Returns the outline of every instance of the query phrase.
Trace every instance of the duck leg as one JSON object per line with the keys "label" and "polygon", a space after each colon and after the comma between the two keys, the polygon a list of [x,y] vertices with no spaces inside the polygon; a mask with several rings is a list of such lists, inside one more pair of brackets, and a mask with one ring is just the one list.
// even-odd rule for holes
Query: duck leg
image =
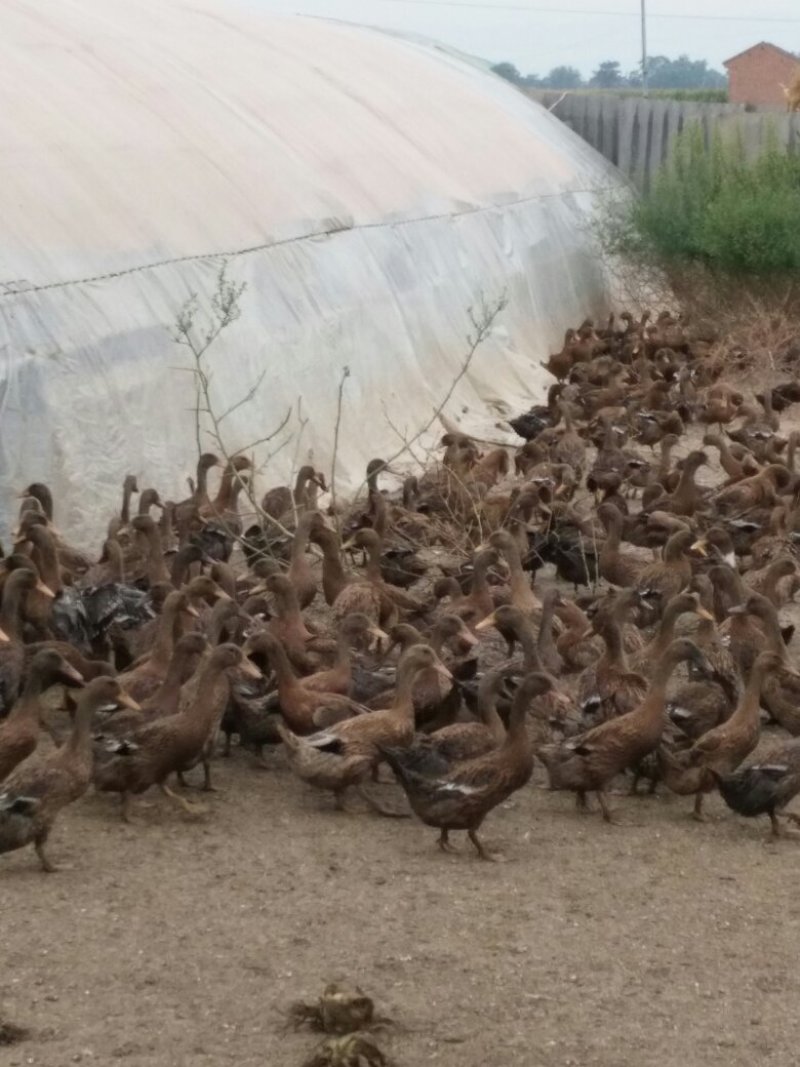
{"label": "duck leg", "polygon": [[583,813],[587,813],[590,811],[586,793],[586,790],[576,790],[576,806],[579,812]]}
{"label": "duck leg", "polygon": [[603,820],[609,823],[614,823],[615,821],[604,793],[602,790],[596,790],[596,795],[602,812]]}
{"label": "duck leg", "polygon": [[448,853],[456,853],[458,850],[449,842],[449,831],[446,829],[442,829],[438,841],[438,846],[441,851]]}
{"label": "duck leg", "polygon": [[131,795],[127,792],[123,791],[120,795],[121,805],[121,817],[124,822],[130,824],[133,822],[131,809],[132,803]]}
{"label": "duck leg", "polygon": [[468,836],[477,851],[479,858],[484,861],[497,862],[497,857],[487,850],[479,839],[475,828],[468,830]]}
{"label": "duck leg", "polygon": [[42,831],[35,839],[34,844],[35,850],[39,859],[43,870],[47,873],[53,873],[57,871],[57,867],[50,861],[45,851],[45,847],[49,833],[49,828]]}
{"label": "duck leg", "polygon": [[202,790],[208,792],[216,792],[218,791],[211,781],[211,772],[210,761],[204,757],[202,761],[204,776]]}
{"label": "duck leg", "polygon": [[705,817],[702,811],[704,795],[702,791],[696,794],[692,816],[696,821],[705,822]]}

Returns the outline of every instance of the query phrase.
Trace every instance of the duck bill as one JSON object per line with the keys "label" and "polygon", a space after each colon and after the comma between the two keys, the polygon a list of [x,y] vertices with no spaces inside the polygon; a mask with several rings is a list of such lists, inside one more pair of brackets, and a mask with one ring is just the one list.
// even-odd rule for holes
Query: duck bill
{"label": "duck bill", "polygon": [[481,633],[488,631],[496,625],[496,616],[494,612],[475,625],[475,631]]}
{"label": "duck bill", "polygon": [[60,672],[65,683],[72,686],[78,687],[82,687],[85,682],[84,676],[79,671],[66,663]]}
{"label": "duck bill", "polygon": [[447,682],[452,682],[453,677],[451,671],[441,663],[436,663],[434,669],[441,679]]}
{"label": "duck bill", "polygon": [[246,677],[254,679],[259,679],[262,677],[262,673],[256,665],[252,661],[245,657],[240,666],[240,670]]}
{"label": "duck bill", "polygon": [[218,601],[228,601],[232,600],[231,596],[221,588],[214,589],[213,595],[214,599]]}
{"label": "duck bill", "polygon": [[741,616],[747,614],[746,607],[743,605],[736,605],[728,609],[727,614],[729,616]]}
{"label": "duck bill", "polygon": [[0,642],[4,642],[8,643],[11,639],[7,633],[0,628]]}
{"label": "duck bill", "polygon": [[121,691],[116,700],[117,704],[135,711],[140,711],[141,707],[130,695],[123,691]]}
{"label": "duck bill", "polygon": [[40,593],[49,599],[55,599],[55,594],[52,589],[39,579],[34,588]]}
{"label": "duck bill", "polygon": [[690,551],[695,552],[705,558],[708,554],[707,549],[707,542],[701,539],[691,545]]}
{"label": "duck bill", "polygon": [[189,604],[184,609],[184,613],[194,618],[200,618],[199,613],[193,605]]}
{"label": "duck bill", "polygon": [[463,627],[458,636],[460,641],[468,647],[473,648],[479,644],[479,639],[465,627]]}
{"label": "duck bill", "polygon": [[710,621],[714,621],[714,615],[703,607],[698,607],[695,612],[698,617],[703,620]]}

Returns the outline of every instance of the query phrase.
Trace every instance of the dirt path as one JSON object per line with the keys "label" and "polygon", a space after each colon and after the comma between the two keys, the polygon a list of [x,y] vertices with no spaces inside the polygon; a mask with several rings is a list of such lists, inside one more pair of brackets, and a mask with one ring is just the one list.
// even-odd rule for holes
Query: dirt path
{"label": "dirt path", "polygon": [[689,820],[690,800],[614,798],[624,825],[605,827],[597,816],[579,816],[570,796],[529,787],[486,822],[487,840],[504,848],[510,862],[493,865],[437,852],[434,833],[415,822],[331,813],[328,801],[293,780],[277,753],[271,771],[257,771],[241,752],[216,773],[223,792],[209,798],[209,815],[193,823],[160,798],[131,828],[117,822],[110,798],[89,797],[59,823],[52,854],[75,869],[41,876],[29,851],[2,857],[0,1001],[7,1019],[33,1028],[31,1040],[0,1051],[0,1064],[126,1063],[130,1067],[235,1064],[239,1067],[298,1066],[316,1042],[312,1035],[282,1032],[283,1012],[292,999],[316,996],[325,983],[340,976],[359,983],[400,1026],[386,1042],[399,1064],[611,1067],[797,1064],[800,1031],[798,1014],[800,910],[796,889],[800,842],[766,843],[766,826],[735,819],[712,797],[708,825]]}

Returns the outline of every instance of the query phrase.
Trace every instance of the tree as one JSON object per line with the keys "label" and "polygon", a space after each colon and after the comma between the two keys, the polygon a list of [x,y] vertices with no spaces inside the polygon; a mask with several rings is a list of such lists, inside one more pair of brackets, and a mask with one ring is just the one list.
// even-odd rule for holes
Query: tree
{"label": "tree", "polygon": [[593,73],[589,82],[589,86],[602,89],[611,89],[620,87],[625,83],[620,68],[620,63],[617,61],[604,61],[599,66],[597,70]]}
{"label": "tree", "polygon": [[527,88],[542,88],[546,87],[546,80],[537,74],[527,74],[522,80],[522,84]]}
{"label": "tree", "polygon": [[558,66],[550,71],[544,80],[546,87],[556,89],[573,89],[580,88],[583,83],[582,77],[580,73],[576,68],[569,66]]}
{"label": "tree", "polygon": [[494,73],[516,85],[520,84],[522,77],[515,65],[509,62],[504,61],[492,66],[491,69]]}
{"label": "tree", "polygon": [[724,88],[727,83],[726,76],[709,67],[706,60],[692,60],[685,54],[673,59],[663,56],[647,57],[647,84],[654,89],[681,89]]}

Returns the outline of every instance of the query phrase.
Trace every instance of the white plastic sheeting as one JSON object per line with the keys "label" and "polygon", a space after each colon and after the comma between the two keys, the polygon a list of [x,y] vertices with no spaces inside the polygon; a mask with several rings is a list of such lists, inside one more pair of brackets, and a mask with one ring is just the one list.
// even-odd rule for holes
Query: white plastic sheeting
{"label": "white plastic sheeting", "polygon": [[541,394],[545,379],[539,363],[569,323],[609,306],[608,281],[590,243],[589,220],[598,190],[620,181],[608,164],[553,117],[494,76],[441,48],[364,28],[298,17],[268,17],[212,0],[5,0],[0,7],[0,353],[0,528],[7,535],[15,492],[32,480],[45,480],[55,491],[59,526],[74,538],[98,539],[128,471],[172,497],[182,497],[196,458],[192,378],[169,332],[183,303],[194,292],[207,308],[223,261],[230,280],[247,283],[239,318],[209,351],[215,409],[223,412],[267,372],[253,399],[224,423],[231,450],[266,434],[290,408],[293,414],[260,487],[281,483],[307,457],[329,471],[338,385],[346,365],[337,477],[340,492],[358,486],[367,459],[397,449],[397,431],[414,434],[445,394],[463,362],[470,304],[508,293],[509,305],[448,404],[445,414],[479,433]]}

